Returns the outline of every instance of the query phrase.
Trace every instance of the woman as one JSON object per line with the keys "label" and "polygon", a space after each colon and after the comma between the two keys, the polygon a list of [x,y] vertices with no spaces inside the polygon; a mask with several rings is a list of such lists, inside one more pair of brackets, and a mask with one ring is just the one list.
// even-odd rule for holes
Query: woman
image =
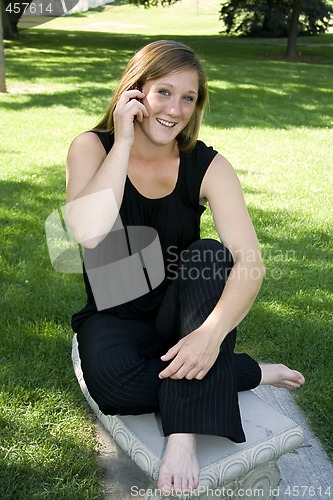
{"label": "woman", "polygon": [[[159,410],[168,442],[159,473],[158,487],[167,495],[171,491],[187,493],[198,486],[199,469],[195,448],[195,433],[222,435],[238,443],[245,440],[239,412],[237,393],[266,383],[295,389],[304,383],[303,375],[282,365],[259,365],[246,354],[234,354],[236,327],[249,311],[261,285],[264,269],[256,235],[246,208],[238,178],[226,159],[197,139],[203,111],[207,100],[207,82],[200,63],[191,48],[174,41],[159,40],[147,45],[133,56],[118,84],[107,113],[94,130],[80,135],[72,143],[68,155],[67,178],[67,221],[77,240],[85,247],[87,256],[104,246],[104,253],[116,251],[108,237],[114,229],[119,215],[124,226],[149,226],[157,231],[164,259],[165,277],[162,283],[136,299],[109,307],[97,308],[94,291],[84,270],[88,301],[84,309],[73,316],[72,325],[77,334],[82,369],[89,392],[105,414],[138,414]],[[200,217],[208,201],[221,242],[200,239]],[[114,289],[120,283],[110,283]]]}

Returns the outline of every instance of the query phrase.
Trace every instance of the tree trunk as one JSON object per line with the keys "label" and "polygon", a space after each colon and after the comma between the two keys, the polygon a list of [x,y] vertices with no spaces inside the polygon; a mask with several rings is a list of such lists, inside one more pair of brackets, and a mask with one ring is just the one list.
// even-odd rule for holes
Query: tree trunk
{"label": "tree trunk", "polygon": [[[11,40],[15,40],[20,38],[21,36],[18,29],[18,23],[24,12],[26,7],[34,0],[0,0],[4,5],[2,13],[3,31],[3,35],[4,39]],[[13,12],[13,8],[18,9],[18,12]],[[6,7],[8,9],[6,12]]]}
{"label": "tree trunk", "polygon": [[291,19],[289,34],[288,39],[286,56],[291,58],[296,56],[297,37],[298,33],[298,29],[299,19],[301,11],[301,0],[293,0]]}
{"label": "tree trunk", "polygon": [[14,35],[10,21],[7,13],[5,9],[6,5],[5,0],[0,0],[1,4],[2,14],[2,22],[3,38],[8,40],[12,40],[15,39],[15,35]]}
{"label": "tree trunk", "polygon": [[0,92],[2,93],[6,92],[6,86],[5,65],[5,57],[4,50],[3,31],[2,19],[3,11],[3,4],[4,6],[3,0],[0,0]]}

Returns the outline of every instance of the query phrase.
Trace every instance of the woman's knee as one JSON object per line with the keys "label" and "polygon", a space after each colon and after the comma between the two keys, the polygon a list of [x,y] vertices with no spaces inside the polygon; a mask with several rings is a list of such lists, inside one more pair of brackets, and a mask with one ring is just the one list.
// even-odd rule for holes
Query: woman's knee
{"label": "woman's knee", "polygon": [[231,254],[228,248],[223,245],[220,241],[210,238],[204,238],[195,241],[184,251],[182,252],[181,259],[183,262],[187,262],[191,261],[193,263],[197,262],[206,264],[216,262],[232,267],[233,263],[233,259]]}
{"label": "woman's knee", "polygon": [[196,241],[190,245],[186,251],[182,252],[178,269],[182,284],[192,282],[197,286],[205,290],[214,289],[214,295],[218,287],[220,294],[226,282],[233,265],[233,260],[230,252],[223,244],[216,240],[212,239],[202,239]]}

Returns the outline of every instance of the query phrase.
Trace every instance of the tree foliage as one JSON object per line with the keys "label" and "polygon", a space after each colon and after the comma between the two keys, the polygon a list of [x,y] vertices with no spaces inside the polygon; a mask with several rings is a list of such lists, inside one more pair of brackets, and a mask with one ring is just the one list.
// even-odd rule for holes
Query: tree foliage
{"label": "tree foliage", "polygon": [[[220,18],[224,23],[225,27],[223,31],[229,34],[236,34],[255,37],[286,37],[290,33],[294,4],[294,0],[225,0],[221,7],[220,14]],[[323,33],[328,29],[333,13],[333,4],[331,0],[301,0],[300,13],[298,20],[298,33],[305,35],[312,35]]]}
{"label": "tree foliage", "polygon": [[5,66],[5,55],[4,50],[2,20],[4,7],[3,2],[3,0],[0,0],[0,92],[6,92],[6,87]]}
{"label": "tree foliage", "polygon": [[180,0],[129,0],[129,3],[131,3],[135,5],[142,5],[146,8],[147,8],[160,5],[165,6],[171,5],[175,3]]}

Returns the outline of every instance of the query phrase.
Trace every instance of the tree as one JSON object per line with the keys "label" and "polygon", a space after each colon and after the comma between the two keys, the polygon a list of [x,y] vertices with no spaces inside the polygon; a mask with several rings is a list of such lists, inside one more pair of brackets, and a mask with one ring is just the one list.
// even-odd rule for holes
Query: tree
{"label": "tree", "polygon": [[288,38],[286,56],[290,58],[295,57],[296,55],[297,40],[299,20],[301,11],[301,0],[293,0],[293,4],[291,16],[290,27]]}
{"label": "tree", "polygon": [[6,87],[5,66],[5,56],[4,49],[2,21],[3,11],[3,0],[0,0],[0,92],[6,92]]}
{"label": "tree", "polygon": [[290,35],[290,40],[291,46],[296,39],[297,33],[307,35],[312,35],[325,32],[328,29],[333,12],[333,5],[331,0],[225,0],[222,5],[220,12],[220,18],[224,23],[225,26],[224,31],[228,34],[238,34],[247,36],[278,37],[286,37]]}
{"label": "tree", "polygon": [[[2,0],[4,5],[2,21],[3,31],[3,35],[5,39],[11,40],[19,38],[18,23],[25,11],[29,9],[29,5],[33,3],[33,0]],[[44,6],[45,0],[39,0],[38,5],[39,10],[40,6]],[[37,25],[42,23],[41,22],[37,22]]]}

